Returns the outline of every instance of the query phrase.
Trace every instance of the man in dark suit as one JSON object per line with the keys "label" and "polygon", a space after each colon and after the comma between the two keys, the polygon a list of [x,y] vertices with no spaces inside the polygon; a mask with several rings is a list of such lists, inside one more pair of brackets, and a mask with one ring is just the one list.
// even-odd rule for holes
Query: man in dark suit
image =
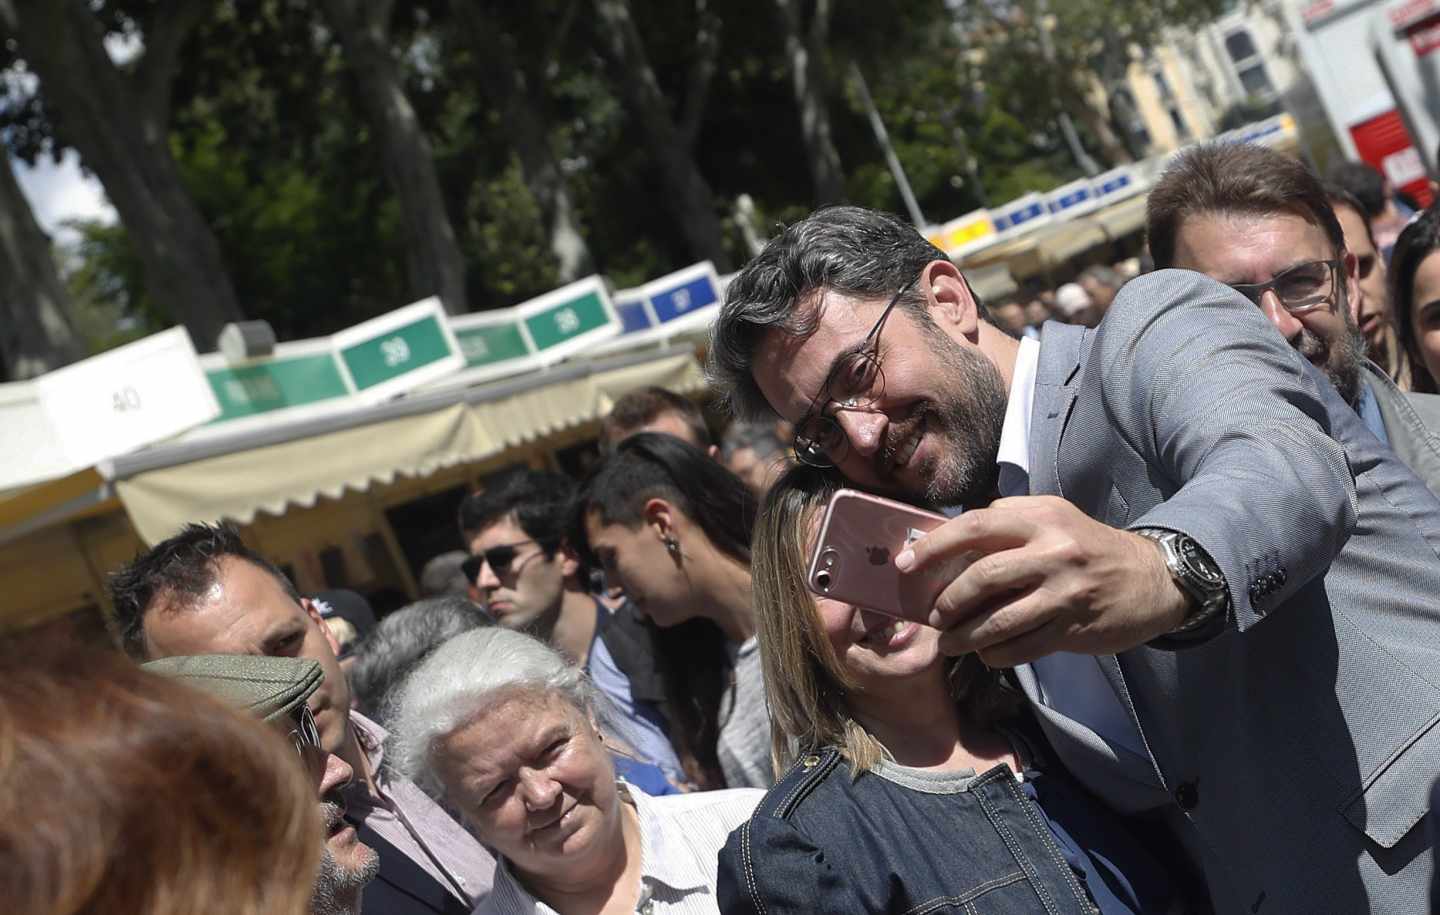
{"label": "man in dark suit", "polygon": [[965,556],[974,559],[939,596],[930,616],[948,653],[976,652],[990,666],[1011,666],[1056,751],[1077,777],[1118,810],[1161,816],[1203,873],[1216,909],[1224,912],[1413,911],[1431,876],[1425,794],[1440,756],[1440,504],[1246,297],[1195,272],[1164,270],[1127,283],[1097,330],[1047,323],[1040,341],[1018,341],[993,327],[958,269],[910,227],[886,214],[833,207],[788,228],[733,279],[711,340],[711,374],[743,418],[777,414],[796,425],[796,454],[806,462],[834,466],[858,486],[939,504],[973,506],[895,557],[904,574],[923,573]]}

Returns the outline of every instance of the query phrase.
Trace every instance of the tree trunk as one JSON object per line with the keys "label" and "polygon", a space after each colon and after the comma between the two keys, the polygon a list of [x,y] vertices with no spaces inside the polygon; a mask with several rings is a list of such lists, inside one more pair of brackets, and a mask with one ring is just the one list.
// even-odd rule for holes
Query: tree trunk
{"label": "tree trunk", "polygon": [[323,8],[343,47],[347,66],[354,74],[362,106],[379,142],[387,180],[397,197],[406,234],[408,275],[415,294],[421,296],[438,294],[450,314],[468,312],[464,260],[448,217],[429,142],[406,95],[400,70],[391,50],[388,35],[389,12],[393,4],[384,0],[324,0]]}
{"label": "tree trunk", "polygon": [[99,177],[141,259],[149,295],[188,329],[197,348],[211,350],[224,323],[241,320],[241,311],[223,263],[218,243],[183,184],[168,146],[168,90],[173,54],[200,5],[177,11],[153,38],[146,36],[147,51],[131,78],[114,66],[105,50],[98,25],[83,0],[0,0],[0,23],[17,39],[20,53],[37,77],[61,138],[78,151],[85,165]]}
{"label": "tree trunk", "polygon": [[665,199],[694,256],[711,260],[721,272],[729,271],[729,262],[724,249],[723,234],[712,193],[673,119],[650,64],[630,11],[628,0],[594,0],[605,48],[631,113],[635,116],[656,164]]}
{"label": "tree trunk", "polygon": [[525,182],[540,211],[561,280],[569,283],[595,271],[591,254],[579,227],[578,218],[569,187],[556,158],[540,113],[542,106],[531,90],[507,35],[500,28],[497,22],[474,2],[458,4],[456,11],[463,19],[467,36],[472,45],[485,92],[503,113]]}
{"label": "tree trunk", "polygon": [[784,32],[786,54],[790,67],[793,91],[799,112],[803,139],[809,162],[816,205],[844,202],[846,198],[842,165],[833,141],[821,57],[826,47],[831,6],[829,0],[816,0],[809,28],[803,27],[797,0],[775,0]]}
{"label": "tree trunk", "polygon": [[55,266],[49,239],[37,224],[8,163],[0,168],[0,358],[10,379],[18,380],[34,377],[82,358],[84,351],[69,318],[70,302]]}

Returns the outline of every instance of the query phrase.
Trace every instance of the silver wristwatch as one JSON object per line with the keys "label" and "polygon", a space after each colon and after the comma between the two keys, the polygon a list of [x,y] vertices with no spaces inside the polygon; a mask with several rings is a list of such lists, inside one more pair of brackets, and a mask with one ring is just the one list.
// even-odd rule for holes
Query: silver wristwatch
{"label": "silver wristwatch", "polygon": [[1195,605],[1183,623],[1167,635],[1172,636],[1185,636],[1202,629],[1217,617],[1228,613],[1231,603],[1225,579],[1219,568],[1204,550],[1188,535],[1170,530],[1155,528],[1139,528],[1132,531],[1156,542],[1175,583],[1194,600]]}

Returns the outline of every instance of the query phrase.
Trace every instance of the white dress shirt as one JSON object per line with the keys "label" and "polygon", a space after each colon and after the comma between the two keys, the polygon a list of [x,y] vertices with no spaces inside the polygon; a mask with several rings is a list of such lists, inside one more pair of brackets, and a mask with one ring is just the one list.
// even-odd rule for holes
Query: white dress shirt
{"label": "white dress shirt", "polygon": [[[1040,687],[1041,701],[1055,711],[1086,726],[1100,736],[1137,754],[1145,755],[1144,745],[1130,715],[1093,655],[1057,652],[1029,664]],[[1030,338],[1020,340],[997,455],[999,468],[998,487],[1001,496],[1029,495],[1029,452],[1031,419],[1041,343]]]}

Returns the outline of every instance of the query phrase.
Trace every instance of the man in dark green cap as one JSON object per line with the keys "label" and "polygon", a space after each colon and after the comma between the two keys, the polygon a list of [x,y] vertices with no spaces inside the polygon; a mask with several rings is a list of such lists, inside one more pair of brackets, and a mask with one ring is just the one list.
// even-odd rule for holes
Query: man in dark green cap
{"label": "man in dark green cap", "polygon": [[362,890],[378,873],[380,860],[375,851],[358,840],[355,828],[346,822],[342,791],[353,779],[353,769],[335,754],[325,751],[307,700],[322,684],[324,674],[318,662],[306,659],[239,655],[174,656],[146,663],[142,667],[207,691],[288,733],[315,783],[327,836],[311,905],[312,915],[360,915]]}
{"label": "man in dark green cap", "polygon": [[237,655],[308,659],[318,663],[325,676],[308,701],[324,748],[346,763],[355,776],[344,792],[349,817],[363,842],[380,854],[380,873],[365,891],[367,909],[389,915],[467,915],[491,888],[494,858],[439,805],[408,780],[392,775],[383,764],[385,731],[351,707],[351,690],[336,658],[336,645],[315,602],[300,595],[282,571],[247,546],[232,527],[194,523],[142,554],[110,578],[111,594],[122,647],[137,660],[199,655]]}

